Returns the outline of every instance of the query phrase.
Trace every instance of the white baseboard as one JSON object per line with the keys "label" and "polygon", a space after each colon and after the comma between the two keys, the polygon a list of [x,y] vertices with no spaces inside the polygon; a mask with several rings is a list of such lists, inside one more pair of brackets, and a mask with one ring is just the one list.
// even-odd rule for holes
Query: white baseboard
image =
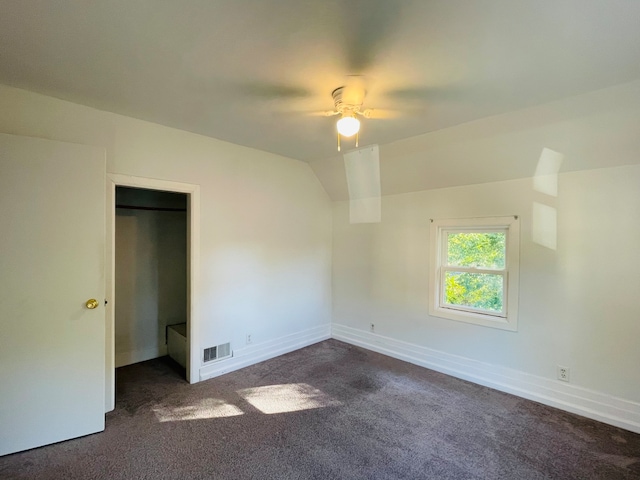
{"label": "white baseboard", "polygon": [[634,402],[562,382],[541,377],[515,370],[480,362],[464,357],[454,355],[338,324],[332,324],[332,338],[443,373],[531,400],[635,432],[640,434],[640,403]]}
{"label": "white baseboard", "polygon": [[152,359],[167,355],[167,345],[162,345],[160,346],[127,352],[116,352],[115,357],[115,368],[117,368],[128,365]]}
{"label": "white baseboard", "polygon": [[330,338],[331,338],[331,328],[330,324],[326,324],[299,332],[281,337],[265,342],[248,346],[238,349],[233,349],[233,357],[206,365],[200,368],[200,380],[206,380],[276,357]]}

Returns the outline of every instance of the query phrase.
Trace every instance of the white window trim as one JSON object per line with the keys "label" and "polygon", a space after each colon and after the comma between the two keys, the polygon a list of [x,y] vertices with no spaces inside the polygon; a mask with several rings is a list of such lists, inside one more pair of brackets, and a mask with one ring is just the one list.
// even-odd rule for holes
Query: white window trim
{"label": "white window trim", "polygon": [[[520,235],[519,220],[516,215],[506,217],[492,217],[431,220],[430,233],[430,254],[429,315],[473,324],[513,331],[517,331],[518,307],[519,267],[519,257]],[[506,261],[504,273],[504,283],[506,294],[503,300],[503,312],[471,311],[471,308],[460,309],[444,305],[442,288],[444,275],[444,270],[448,267],[443,267],[443,238],[444,232],[458,231],[491,231],[491,230],[507,229],[506,244]],[[469,269],[482,274],[485,269]],[[498,273],[487,269],[486,273]],[[455,270],[460,271],[460,267]]]}

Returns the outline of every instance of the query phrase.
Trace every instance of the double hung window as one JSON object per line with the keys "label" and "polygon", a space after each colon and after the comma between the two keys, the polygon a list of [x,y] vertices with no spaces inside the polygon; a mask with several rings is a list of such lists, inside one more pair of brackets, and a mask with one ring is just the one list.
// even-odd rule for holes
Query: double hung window
{"label": "double hung window", "polygon": [[517,217],[489,217],[485,218],[433,220],[431,226],[431,250],[430,315],[434,316],[510,330],[517,330],[518,274],[519,252],[519,223]]}

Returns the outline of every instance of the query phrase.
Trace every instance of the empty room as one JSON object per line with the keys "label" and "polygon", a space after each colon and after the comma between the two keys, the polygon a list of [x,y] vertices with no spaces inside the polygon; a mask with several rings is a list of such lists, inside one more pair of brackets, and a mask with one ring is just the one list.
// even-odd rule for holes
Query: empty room
{"label": "empty room", "polygon": [[640,3],[636,0],[342,0],[82,1],[10,0],[0,3],[0,479],[640,479]]}

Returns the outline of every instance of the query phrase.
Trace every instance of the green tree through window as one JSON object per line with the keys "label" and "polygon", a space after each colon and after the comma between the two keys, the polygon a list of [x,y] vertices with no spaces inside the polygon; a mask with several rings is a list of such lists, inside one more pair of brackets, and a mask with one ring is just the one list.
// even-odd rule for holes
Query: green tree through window
{"label": "green tree through window", "polygon": [[438,219],[431,219],[430,232],[430,249],[429,316],[437,317],[517,332],[518,311],[520,227],[518,215],[485,217]]}
{"label": "green tree through window", "polygon": [[[504,270],[506,253],[505,248],[506,236],[504,232],[456,232],[447,234],[446,255],[448,268],[445,272],[444,284],[445,288],[445,304],[463,306],[500,313],[503,309],[504,279],[502,273],[493,274],[485,270]],[[465,267],[465,271],[456,271],[456,267]],[[478,269],[484,272],[467,271],[468,269]]]}
{"label": "green tree through window", "polygon": [[488,269],[500,269],[504,268],[505,262],[505,242],[506,238],[505,233],[501,232],[487,233],[473,233],[449,233],[447,236],[447,250],[448,264],[457,266],[487,268]]}

